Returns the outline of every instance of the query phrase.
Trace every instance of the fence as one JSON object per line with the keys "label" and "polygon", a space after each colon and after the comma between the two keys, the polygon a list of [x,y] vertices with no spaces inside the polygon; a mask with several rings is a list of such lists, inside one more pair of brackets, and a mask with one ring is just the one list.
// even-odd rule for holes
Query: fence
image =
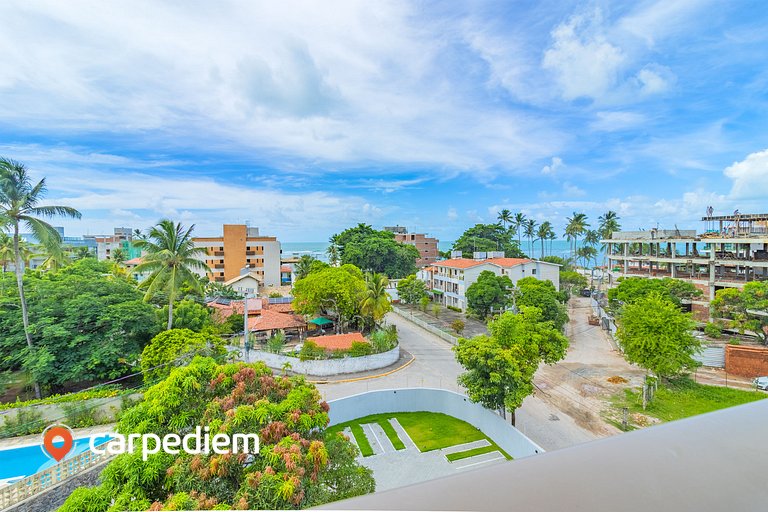
{"label": "fence", "polygon": [[722,346],[707,346],[709,347],[704,347],[701,353],[694,355],[694,359],[701,363],[705,367],[724,368],[725,366],[725,348]]}
{"label": "fence", "polygon": [[[89,449],[73,457],[65,459],[53,466],[0,489],[0,510],[9,507],[41,492],[71,477],[75,476],[89,468],[106,461],[114,455],[105,452],[100,454]],[[108,441],[98,446],[102,448],[110,442]]]}
{"label": "fence", "polygon": [[393,312],[422,328],[436,335],[442,339],[454,345],[457,344],[458,338],[433,325],[430,324],[418,318],[412,313],[397,307],[398,306],[393,306]]}

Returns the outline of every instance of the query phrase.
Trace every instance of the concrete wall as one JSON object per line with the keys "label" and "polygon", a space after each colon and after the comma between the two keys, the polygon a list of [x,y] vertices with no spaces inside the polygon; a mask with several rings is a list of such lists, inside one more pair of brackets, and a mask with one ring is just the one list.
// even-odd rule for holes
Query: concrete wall
{"label": "concrete wall", "polygon": [[330,426],[372,414],[396,412],[411,412],[426,411],[446,414],[470,423],[486,434],[512,457],[521,458],[545,452],[544,450],[495,413],[471,401],[467,397],[451,391],[426,388],[407,388],[403,389],[373,391],[330,401]]}
{"label": "concrete wall", "polygon": [[751,378],[763,376],[768,376],[768,348],[731,345],[725,345],[725,368],[728,373],[745,377]]}
{"label": "concrete wall", "polygon": [[100,475],[103,470],[110,461],[107,461],[86,470],[71,478],[65,480],[21,502],[4,509],[8,512],[47,512],[55,510],[62,506],[71,493],[76,489],[80,487],[88,487],[98,485]]}
{"label": "concrete wall", "polygon": [[438,328],[427,323],[416,317],[411,312],[393,306],[393,312],[426,330],[436,335],[442,339],[454,345],[457,345],[458,338]]}
{"label": "concrete wall", "polygon": [[134,393],[129,395],[124,395],[113,397],[95,398],[84,400],[51,404],[36,405],[0,411],[0,425],[4,422],[5,418],[14,419],[20,409],[24,409],[32,407],[38,412],[42,413],[42,419],[50,422],[57,420],[65,419],[66,415],[66,407],[74,405],[84,405],[92,411],[98,424],[115,422],[118,413],[120,412],[123,399],[138,400],[142,397],[142,393]]}
{"label": "concrete wall", "polygon": [[315,376],[327,376],[361,372],[384,368],[397,362],[400,356],[400,350],[399,345],[393,349],[382,353],[356,357],[347,357],[335,359],[313,360],[301,361],[298,357],[294,357],[262,351],[249,351],[249,361],[261,360],[272,369],[281,369],[286,362],[291,364],[291,371],[296,373]]}

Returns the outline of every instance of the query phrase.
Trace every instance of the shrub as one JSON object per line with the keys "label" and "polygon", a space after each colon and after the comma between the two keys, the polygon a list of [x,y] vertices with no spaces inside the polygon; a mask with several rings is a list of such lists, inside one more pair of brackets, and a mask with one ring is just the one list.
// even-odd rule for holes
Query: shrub
{"label": "shrub", "polygon": [[392,349],[397,345],[398,337],[396,327],[393,325],[375,331],[368,337],[375,353],[385,352]]}
{"label": "shrub", "polygon": [[461,308],[449,305],[445,307],[452,311],[461,313],[462,312]]}
{"label": "shrub", "polygon": [[722,335],[722,326],[716,323],[708,322],[704,328],[704,333],[708,336],[712,338],[719,339]]}
{"label": "shrub", "polygon": [[427,297],[422,297],[419,301],[420,306],[422,310],[422,311],[426,312],[426,310],[431,300]]}
{"label": "shrub", "polygon": [[56,394],[40,399],[36,399],[25,401],[8,402],[0,404],[0,410],[19,408],[34,405],[48,404],[68,402],[83,400],[94,398],[113,397],[125,393],[129,393],[133,391],[121,390],[118,384],[111,384],[98,387],[100,389],[95,389],[60,395]]}
{"label": "shrub", "polygon": [[188,329],[171,329],[156,335],[144,349],[141,356],[141,368],[144,373],[144,383],[152,383],[165,378],[169,375],[173,367],[183,363],[187,359],[196,354],[211,356],[223,360],[226,355],[226,350],[223,346],[223,341],[218,337],[203,333],[196,333]]}
{"label": "shrub", "polygon": [[269,294],[269,298],[282,298],[283,296],[281,293],[277,292],[272,292]]}
{"label": "shrub", "polygon": [[317,359],[325,357],[325,350],[312,341],[306,341],[303,346],[299,354],[299,359],[302,361]]}
{"label": "shrub", "polygon": [[451,327],[453,331],[460,335],[462,333],[465,328],[465,324],[462,320],[458,319],[457,319],[452,322]]}
{"label": "shrub", "polygon": [[75,403],[61,405],[65,416],[65,421],[68,426],[72,428],[83,428],[93,426],[97,424],[94,407],[89,407],[86,402],[73,402]]}
{"label": "shrub", "polygon": [[441,307],[437,304],[434,304],[432,308],[432,313],[433,313],[435,317],[439,317],[441,311]]}
{"label": "shrub", "polygon": [[0,437],[13,437],[39,433],[43,431],[48,424],[43,418],[42,412],[30,407],[18,409],[15,417],[5,416],[3,425],[0,428]]}
{"label": "shrub", "polygon": [[267,347],[270,352],[276,353],[280,353],[284,346],[286,341],[285,334],[281,331],[268,338]]}
{"label": "shrub", "polygon": [[373,352],[373,348],[370,343],[364,342],[354,341],[351,346],[347,353],[353,357],[357,357],[369,355]]}

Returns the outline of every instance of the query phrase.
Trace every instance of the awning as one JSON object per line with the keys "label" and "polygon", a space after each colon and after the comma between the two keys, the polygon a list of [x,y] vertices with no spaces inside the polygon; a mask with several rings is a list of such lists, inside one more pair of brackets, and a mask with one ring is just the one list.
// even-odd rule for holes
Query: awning
{"label": "awning", "polygon": [[322,327],[323,326],[332,324],[334,323],[330,320],[326,318],[322,317],[319,317],[309,321],[309,323]]}
{"label": "awning", "polygon": [[433,288],[432,293],[439,295],[441,295],[445,292],[443,291],[438,289],[434,289]]}

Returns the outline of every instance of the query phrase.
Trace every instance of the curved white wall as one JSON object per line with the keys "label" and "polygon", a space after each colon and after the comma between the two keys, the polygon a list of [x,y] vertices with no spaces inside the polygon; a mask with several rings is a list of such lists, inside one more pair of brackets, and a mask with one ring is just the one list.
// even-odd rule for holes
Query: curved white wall
{"label": "curved white wall", "polygon": [[512,457],[520,458],[545,452],[544,450],[495,413],[478,404],[471,402],[468,397],[448,390],[425,388],[404,388],[369,392],[330,401],[330,426],[372,414],[396,412],[415,412],[422,411],[442,413],[455,417],[473,425],[478,428],[492,439]]}
{"label": "curved white wall", "polygon": [[311,360],[301,361],[298,357],[294,357],[262,351],[249,351],[249,361],[263,361],[269,368],[281,369],[286,362],[291,364],[291,371],[296,373],[315,376],[328,376],[361,372],[384,368],[396,363],[401,355],[399,345],[390,351],[364,356],[333,359]]}

